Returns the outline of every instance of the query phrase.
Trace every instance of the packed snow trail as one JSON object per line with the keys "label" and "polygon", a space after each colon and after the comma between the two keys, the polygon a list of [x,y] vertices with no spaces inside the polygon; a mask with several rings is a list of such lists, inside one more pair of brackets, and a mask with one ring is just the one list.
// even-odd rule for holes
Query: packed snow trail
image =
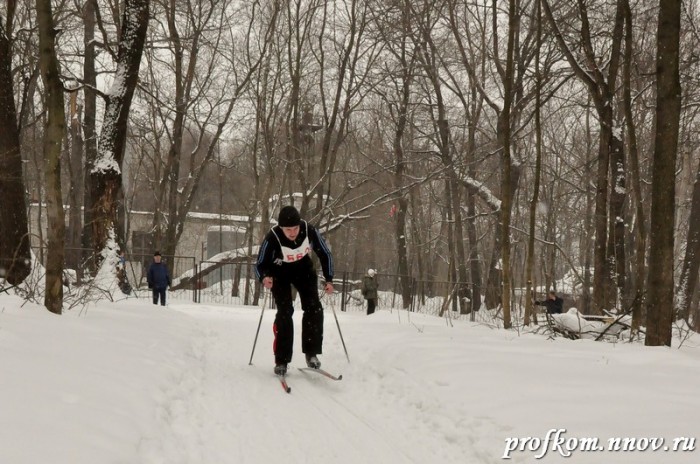
{"label": "packed snow trail", "polygon": [[[160,435],[143,441],[139,450],[143,463],[209,463],[230,462],[251,463],[274,462],[282,457],[289,463],[353,463],[369,461],[393,463],[460,462],[474,450],[467,424],[438,424],[434,418],[422,414],[424,408],[430,408],[421,392],[415,391],[415,404],[396,402],[396,397],[410,392],[416,385],[409,374],[401,375],[403,385],[380,379],[394,374],[371,365],[369,359],[358,352],[356,364],[347,363],[334,325],[326,323],[324,367],[344,374],[344,381],[338,382],[291,368],[287,377],[293,392],[286,396],[272,372],[271,333],[269,328],[274,312],[269,310],[259,338],[253,367],[247,364],[254,335],[257,313],[256,309],[201,306],[193,310],[188,307],[179,310],[193,317],[194,331],[187,364],[165,389],[159,401],[158,415]],[[297,342],[292,366],[303,366],[303,356]],[[387,405],[399,407],[399,414],[392,414]],[[416,453],[416,442],[425,442]],[[178,304],[170,307],[178,312]]]}
{"label": "packed snow trail", "polygon": [[[292,394],[285,394],[274,375],[271,348],[273,311],[266,311],[252,366],[248,364],[260,308],[201,305],[174,300],[165,308],[131,298],[111,303],[99,302],[55,316],[38,305],[0,294],[0,463],[25,464],[105,463],[110,464],[324,464],[389,463],[488,464],[502,462],[508,438],[543,438],[553,429],[565,429],[565,438],[598,437],[604,445],[613,437],[646,438],[663,437],[669,445],[675,437],[700,438],[699,411],[700,355],[696,339],[685,340],[682,349],[563,340],[497,329],[489,325],[457,322],[450,328],[443,319],[382,308],[370,317],[358,312],[337,313],[352,363],[347,363],[330,308],[326,309],[323,367],[344,377],[341,382],[297,370],[304,362],[299,344],[301,311],[295,312],[295,353],[289,377]],[[542,460],[534,458],[541,450],[509,452],[512,463],[639,464],[696,464],[700,451],[676,452],[576,452],[568,459],[550,450]]]}

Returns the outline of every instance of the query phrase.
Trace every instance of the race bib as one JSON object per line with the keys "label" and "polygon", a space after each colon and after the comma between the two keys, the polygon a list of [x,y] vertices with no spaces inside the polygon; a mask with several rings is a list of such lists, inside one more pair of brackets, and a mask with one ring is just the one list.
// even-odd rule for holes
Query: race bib
{"label": "race bib", "polygon": [[288,263],[292,263],[298,261],[302,259],[307,255],[308,255],[311,249],[310,247],[310,243],[307,236],[299,247],[295,248],[286,247],[280,244],[283,257],[283,262]]}

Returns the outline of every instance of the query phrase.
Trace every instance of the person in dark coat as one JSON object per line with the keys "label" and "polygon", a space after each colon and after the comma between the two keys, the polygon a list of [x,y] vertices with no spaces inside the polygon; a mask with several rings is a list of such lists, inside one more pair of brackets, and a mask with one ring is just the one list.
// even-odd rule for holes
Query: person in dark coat
{"label": "person in dark coat", "polygon": [[376,308],[378,296],[378,285],[375,278],[376,272],[374,269],[369,269],[363,279],[362,288],[362,294],[367,301],[367,315],[373,314]]}
{"label": "person in dark coat", "polygon": [[557,296],[555,291],[550,291],[546,300],[542,301],[534,301],[534,305],[545,306],[548,314],[561,314],[563,310],[563,299]]}
{"label": "person in dark coat", "polygon": [[156,251],[154,254],[154,262],[150,265],[147,276],[148,287],[153,291],[153,304],[157,305],[159,300],[162,306],[166,306],[166,290],[171,284],[171,280],[167,266],[161,262],[162,258],[160,252]]}
{"label": "person in dark coat", "polygon": [[333,261],[331,251],[319,232],[314,226],[301,219],[300,214],[294,206],[285,206],[280,211],[277,225],[268,232],[260,246],[256,266],[256,275],[266,288],[270,289],[276,304],[277,311],[273,327],[274,337],[273,349],[275,360],[275,374],[286,375],[287,365],[292,359],[293,337],[293,312],[292,285],[297,290],[300,297],[303,314],[302,321],[302,351],[306,356],[307,367],[320,368],[320,362],[317,356],[322,353],[323,326],[323,308],[320,301],[317,285],[317,275],[310,253],[312,249],[319,258],[325,281],[324,291],[328,294],[333,293]]}

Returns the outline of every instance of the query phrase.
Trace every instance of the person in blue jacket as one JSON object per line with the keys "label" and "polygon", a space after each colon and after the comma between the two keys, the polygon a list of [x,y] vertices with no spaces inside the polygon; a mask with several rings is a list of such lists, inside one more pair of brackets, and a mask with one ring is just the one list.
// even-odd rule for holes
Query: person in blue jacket
{"label": "person in blue jacket", "polygon": [[154,262],[150,265],[147,276],[148,287],[153,291],[153,304],[158,304],[159,298],[162,306],[166,306],[166,290],[171,284],[171,280],[167,266],[161,262],[162,257],[159,251],[154,252]]}
{"label": "person in blue jacket", "polygon": [[302,322],[302,352],[306,354],[307,367],[319,369],[321,364],[317,356],[322,353],[323,326],[323,308],[320,301],[317,285],[318,278],[310,254],[312,250],[319,257],[325,281],[324,290],[327,294],[333,293],[333,263],[331,251],[318,230],[312,225],[301,219],[299,212],[294,206],[285,206],[280,211],[277,225],[268,232],[259,248],[256,270],[257,277],[272,294],[276,303],[277,311],[273,327],[274,337],[273,349],[275,360],[275,374],[285,375],[292,358],[293,338],[293,300],[291,286],[295,287],[299,294],[303,313]]}

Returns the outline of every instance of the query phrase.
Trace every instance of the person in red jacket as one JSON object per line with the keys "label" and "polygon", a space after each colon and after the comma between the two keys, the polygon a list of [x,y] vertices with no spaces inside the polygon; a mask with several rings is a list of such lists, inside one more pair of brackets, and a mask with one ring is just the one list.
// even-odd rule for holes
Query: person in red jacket
{"label": "person in red jacket", "polygon": [[302,351],[306,354],[307,367],[320,368],[321,364],[317,356],[322,353],[323,328],[323,311],[318,292],[316,271],[309,252],[313,250],[320,260],[325,282],[324,291],[328,294],[333,293],[333,261],[330,249],[317,229],[301,218],[297,209],[293,206],[285,206],[280,211],[277,225],[268,232],[259,248],[256,272],[258,278],[266,288],[271,290],[277,309],[273,330],[275,336],[273,347],[276,375],[285,375],[292,358],[293,338],[293,323],[292,316],[294,311],[291,286],[295,287],[299,294],[303,313],[302,322]]}

